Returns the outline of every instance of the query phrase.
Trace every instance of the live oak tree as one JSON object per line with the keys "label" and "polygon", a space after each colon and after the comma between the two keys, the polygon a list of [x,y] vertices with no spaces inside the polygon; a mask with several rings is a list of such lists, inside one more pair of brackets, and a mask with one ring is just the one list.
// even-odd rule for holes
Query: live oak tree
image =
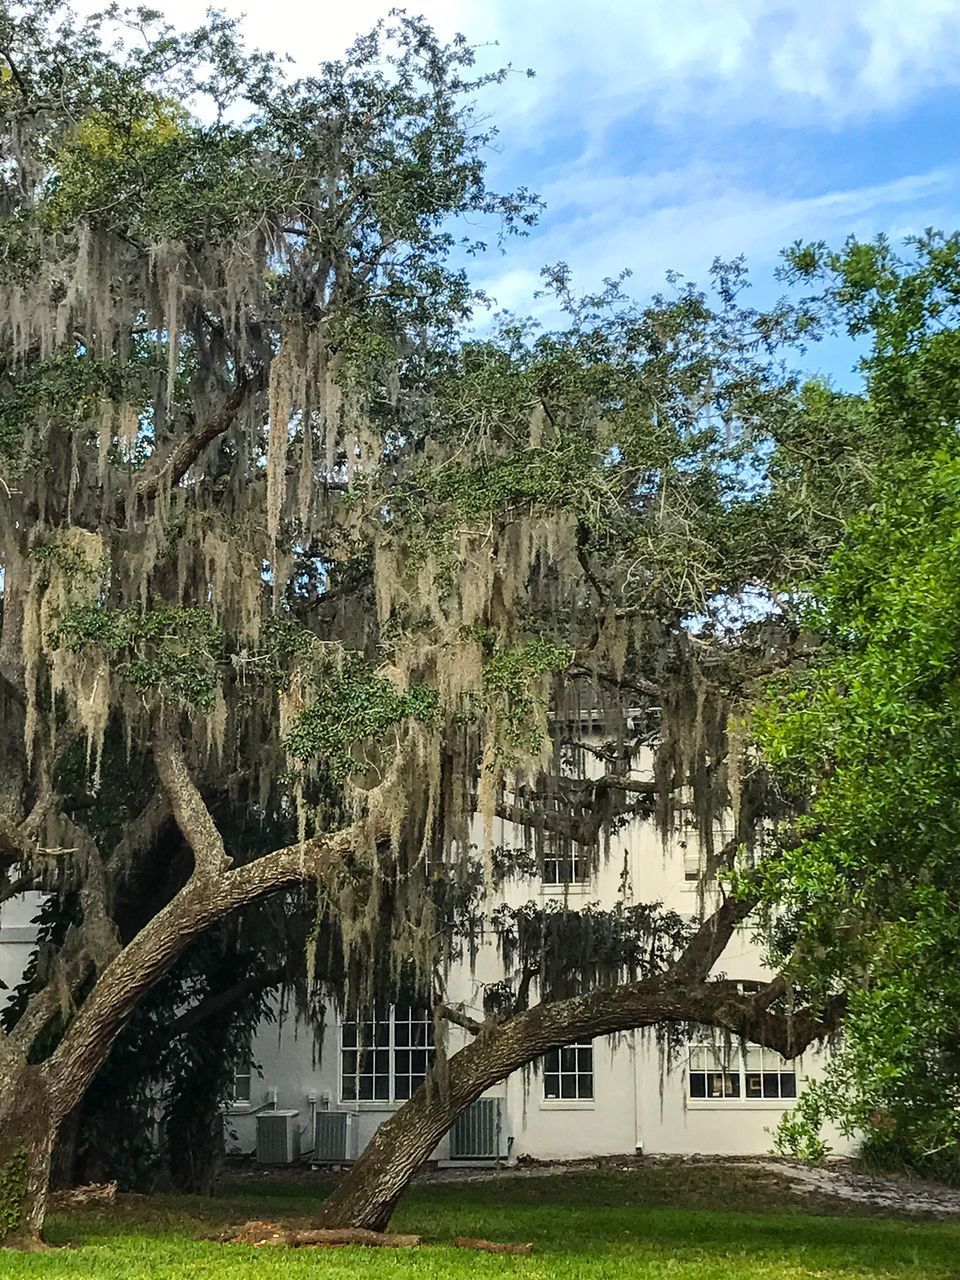
{"label": "live oak tree", "polygon": [[[41,1231],[51,1147],[140,1000],[202,932],[242,906],[310,881],[320,923],[333,920],[355,996],[376,968],[426,979],[449,959],[451,903],[477,879],[477,834],[496,813],[564,839],[598,831],[637,802],[630,776],[618,765],[560,822],[563,737],[549,734],[548,709],[563,724],[581,701],[637,704],[641,735],[656,747],[655,808],[663,825],[686,786],[708,843],[717,809],[733,800],[744,839],[762,810],[727,738],[726,711],[757,671],[788,660],[798,636],[789,623],[729,622],[729,602],[822,551],[791,510],[793,473],[763,483],[774,423],[788,436],[836,409],[825,395],[799,394],[773,357],[798,326],[785,310],[761,316],[740,302],[741,266],[717,267],[714,300],[679,281],[644,307],[630,304],[616,285],[578,301],[562,264],[544,276],[568,323],[552,335],[507,318],[470,331],[476,298],[462,266],[487,234],[499,241],[534,220],[536,200],[487,188],[482,158],[491,138],[472,105],[478,92],[508,73],[477,74],[466,42],[443,44],[420,22],[398,13],[314,75],[294,80],[273,57],[247,50],[226,18],[180,36],[144,11],[111,17],[123,37],[113,45],[56,0],[26,0],[0,14],[0,210],[0,545],[4,597],[0,649],[0,843],[6,896],[35,888],[70,906],[55,944],[43,949],[20,1013],[0,1039],[0,1237],[29,1242]],[[815,1012],[790,1014],[780,985],[750,1000],[708,979],[712,953],[748,905],[728,899],[664,972],[520,1013],[450,1061],[445,1095],[464,1107],[488,1080],[564,1041],[653,1021],[698,1020],[789,1050],[823,1027]],[[151,907],[131,937],[117,918],[124,886],[152,883]],[[285,844],[224,842],[237,813],[267,829],[290,826]]]}
{"label": "live oak tree", "polygon": [[[442,224],[448,214],[489,214],[507,229],[528,217],[526,200],[487,193],[477,157],[487,138],[470,126],[467,48],[442,48],[415,22],[373,35],[315,79],[288,85],[270,59],[244,53],[224,21],[182,38],[147,25],[120,55],[101,46],[95,24],[72,24],[58,5],[34,4],[4,16],[3,168],[3,510],[4,858],[16,875],[8,890],[74,884],[80,910],[2,1049],[4,1234],[34,1234],[41,1224],[47,1160],[57,1125],[76,1104],[138,998],[206,925],[262,894],[376,855],[380,837],[402,838],[404,778],[426,762],[438,699],[425,685],[372,672],[371,550],[362,530],[385,519],[374,500],[342,496],[363,465],[372,479],[393,450],[417,446],[419,364],[469,306],[463,274],[444,265],[454,240]],[[194,871],[128,945],[121,947],[113,915],[118,883],[139,860],[164,858],[172,814],[193,847]],[[298,803],[302,838],[250,864],[233,867],[193,780],[262,810]],[[407,721],[417,730],[399,735],[390,771],[358,798],[338,799],[351,742]],[[126,810],[91,827],[65,777],[64,758],[79,745],[94,796],[105,768],[130,770]],[[323,774],[287,779],[285,738],[328,735]],[[193,121],[178,103],[202,101],[212,123]],[[33,1060],[53,1022],[60,1028],[46,1057]],[[343,692],[338,710],[323,702],[322,687]],[[359,583],[328,613],[339,584]],[[225,123],[243,105],[251,114],[243,125]],[[393,68],[374,70],[386,46]]]}

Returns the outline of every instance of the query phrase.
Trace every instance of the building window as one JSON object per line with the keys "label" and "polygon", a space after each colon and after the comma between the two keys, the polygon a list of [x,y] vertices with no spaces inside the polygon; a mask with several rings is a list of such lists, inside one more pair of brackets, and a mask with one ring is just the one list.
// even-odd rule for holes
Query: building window
{"label": "building window", "polygon": [[688,1093],[692,1100],[723,1100],[728,1099],[765,1100],[788,1100],[797,1097],[797,1081],[795,1065],[772,1050],[753,1044],[732,1043],[728,1046],[717,1043],[698,1043],[689,1050]]}
{"label": "building window", "polygon": [[[715,878],[716,866],[710,868],[706,849],[701,833],[693,826],[688,824],[684,827],[682,837],[679,841],[679,848],[682,854],[684,881],[689,884],[711,883]],[[733,841],[736,835],[732,826],[718,826],[713,829],[712,840],[713,856],[715,860]],[[742,848],[737,856],[741,861],[746,855]]]}
{"label": "building window", "polygon": [[684,874],[684,881],[689,882],[699,883],[701,879],[701,862],[699,845],[693,841],[685,840],[680,842],[680,847],[683,852]]}
{"label": "building window", "polygon": [[542,876],[544,885],[548,887],[561,887],[573,884],[583,884],[588,878],[588,870],[586,858],[578,849],[570,852],[544,855]]}
{"label": "building window", "polygon": [[399,1007],[391,1009],[387,1017],[345,1021],[341,1025],[341,1101],[379,1101],[390,1103],[407,1100],[423,1082],[433,1058],[434,1050],[433,1019],[426,1010]]}
{"label": "building window", "polygon": [[233,1084],[233,1101],[237,1104],[248,1105],[252,1099],[251,1087],[252,1083],[252,1070],[248,1067],[244,1070],[235,1072]]}
{"label": "building window", "polygon": [[561,1100],[590,1100],[594,1099],[593,1078],[593,1042],[571,1044],[548,1052],[543,1061],[544,1099],[548,1101]]}

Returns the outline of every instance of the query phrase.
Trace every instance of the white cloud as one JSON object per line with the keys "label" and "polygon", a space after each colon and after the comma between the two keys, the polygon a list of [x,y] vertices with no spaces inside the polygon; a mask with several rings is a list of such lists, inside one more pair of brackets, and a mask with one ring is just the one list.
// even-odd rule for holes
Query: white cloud
{"label": "white cloud", "polygon": [[[514,75],[484,107],[504,125],[503,156],[493,157],[499,183],[525,181],[545,195],[549,211],[542,230],[511,247],[508,259],[487,261],[484,285],[506,306],[527,311],[544,262],[568,260],[584,288],[631,266],[638,295],[660,286],[667,266],[701,280],[713,257],[744,254],[764,278],[782,246],[799,237],[839,241],[847,234],[898,233],[956,221],[960,175],[949,169],[894,180],[880,153],[859,168],[877,178],[853,189],[828,189],[814,153],[782,141],[774,154],[770,124],[835,128],[905,109],[921,96],[960,84],[960,0],[407,0],[446,36],[460,29],[474,42],[500,42],[480,55],[486,67],[505,61],[537,68],[536,80]],[[220,0],[230,12],[246,11],[250,42],[291,52],[302,69],[341,52],[350,39],[385,13],[392,0],[306,5],[302,0]],[[179,26],[193,25],[200,16],[195,0],[154,0]],[[92,11],[102,0],[78,0]]]}
{"label": "white cloud", "polygon": [[[506,93],[515,113],[536,125],[577,119],[600,127],[619,115],[641,109],[664,118],[720,112],[735,120],[839,121],[899,107],[924,92],[960,83],[960,3],[956,0],[589,0],[409,0],[410,11],[423,13],[445,35],[459,29],[476,42],[499,40],[500,49],[484,57],[536,68],[537,80],[515,79]],[[390,0],[305,4],[300,0],[220,0],[229,12],[246,14],[246,28],[254,43],[288,51],[305,67],[320,58],[338,54],[355,34],[366,29],[390,7]],[[157,5],[181,26],[195,24],[200,11],[194,0],[157,0]],[[79,0],[81,9],[99,9],[100,0]]]}
{"label": "white cloud", "polygon": [[898,107],[918,94],[960,81],[960,6],[953,0],[695,0],[597,0],[588,6],[569,0],[549,5],[553,20],[548,24],[530,22],[548,9],[538,2],[519,7],[528,20],[519,29],[511,22],[513,42],[529,41],[532,51],[545,27],[551,65],[581,68],[591,96],[635,100],[666,116],[724,111],[739,119],[839,120]]}
{"label": "white cloud", "polygon": [[525,312],[538,285],[540,264],[564,259],[573,268],[576,288],[587,289],[628,267],[632,272],[630,290],[640,298],[663,286],[667,268],[703,283],[714,257],[730,259],[742,254],[768,294],[771,270],[782,248],[797,239],[825,239],[835,245],[850,233],[869,238],[882,230],[895,238],[924,226],[950,223],[960,189],[960,170],[946,168],[874,185],[792,197],[776,196],[755,187],[738,185],[721,171],[698,166],[689,170],[587,180],[576,174],[547,190],[554,216],[537,237],[510,250],[509,267],[500,273],[493,269],[480,284],[505,308]]}

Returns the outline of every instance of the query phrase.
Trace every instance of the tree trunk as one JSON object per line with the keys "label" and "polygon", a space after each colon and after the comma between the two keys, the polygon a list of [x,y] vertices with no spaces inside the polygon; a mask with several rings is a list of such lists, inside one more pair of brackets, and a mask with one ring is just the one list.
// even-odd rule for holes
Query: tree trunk
{"label": "tree trunk", "polygon": [[786,1015],[769,1012],[760,998],[741,995],[735,983],[671,981],[669,976],[606,989],[529,1009],[501,1024],[484,1027],[475,1040],[450,1057],[441,1070],[439,1081],[429,1080],[380,1127],[346,1177],[318,1209],[316,1225],[383,1230],[412,1178],[462,1112],[488,1089],[516,1069],[565,1044],[610,1033],[664,1023],[701,1023],[744,1036],[792,1057],[829,1032],[830,1026],[807,1012]]}
{"label": "tree trunk", "polygon": [[417,1172],[463,1110],[483,1092],[486,1085],[478,1086],[472,1095],[457,1093],[456,1098],[435,1084],[430,1090],[422,1088],[377,1129],[370,1143],[344,1179],[320,1207],[315,1220],[319,1226],[354,1227],[380,1231],[385,1230],[399,1199]]}
{"label": "tree trunk", "polygon": [[0,1245],[25,1249],[39,1248],[45,1210],[51,1159],[59,1121],[54,1114],[41,1068],[30,1064],[15,1071],[3,1072],[0,1094]]}
{"label": "tree trunk", "polygon": [[[306,851],[339,852],[343,836],[285,848],[215,878],[196,875],[104,969],[51,1056],[35,1066],[26,1066],[0,1038],[0,1227],[0,1244],[37,1244],[42,1229],[50,1174],[50,1157],[60,1125],[81,1100],[138,1003],[202,931],[235,909],[309,875],[317,859],[306,859]],[[29,1049],[28,1043],[19,1048],[24,1056]]]}
{"label": "tree trunk", "polygon": [[65,1189],[86,1183],[94,1182],[98,1180],[84,1176],[81,1172],[78,1178],[80,1133],[84,1115],[85,1100],[70,1113],[60,1126],[54,1150],[52,1155],[50,1184],[53,1189]]}

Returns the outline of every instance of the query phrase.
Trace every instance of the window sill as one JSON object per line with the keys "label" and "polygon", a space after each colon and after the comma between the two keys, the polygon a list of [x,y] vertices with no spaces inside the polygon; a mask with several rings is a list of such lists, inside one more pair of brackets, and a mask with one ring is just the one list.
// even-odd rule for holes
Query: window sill
{"label": "window sill", "polygon": [[553,1111],[594,1111],[596,1106],[595,1099],[541,1099],[539,1104],[540,1110]]}
{"label": "window sill", "polygon": [[541,884],[540,891],[542,896],[554,898],[573,897],[580,897],[587,896],[594,892],[592,882],[576,882],[567,884]]}
{"label": "window sill", "polygon": [[341,1100],[337,1105],[337,1110],[352,1112],[393,1112],[403,1105],[403,1101],[393,1102],[385,1100]]}
{"label": "window sill", "polygon": [[742,1099],[730,1100],[704,1100],[687,1098],[685,1104],[687,1110],[696,1111],[774,1111],[781,1112],[790,1108],[796,1103],[797,1099],[768,1099],[746,1100]]}

